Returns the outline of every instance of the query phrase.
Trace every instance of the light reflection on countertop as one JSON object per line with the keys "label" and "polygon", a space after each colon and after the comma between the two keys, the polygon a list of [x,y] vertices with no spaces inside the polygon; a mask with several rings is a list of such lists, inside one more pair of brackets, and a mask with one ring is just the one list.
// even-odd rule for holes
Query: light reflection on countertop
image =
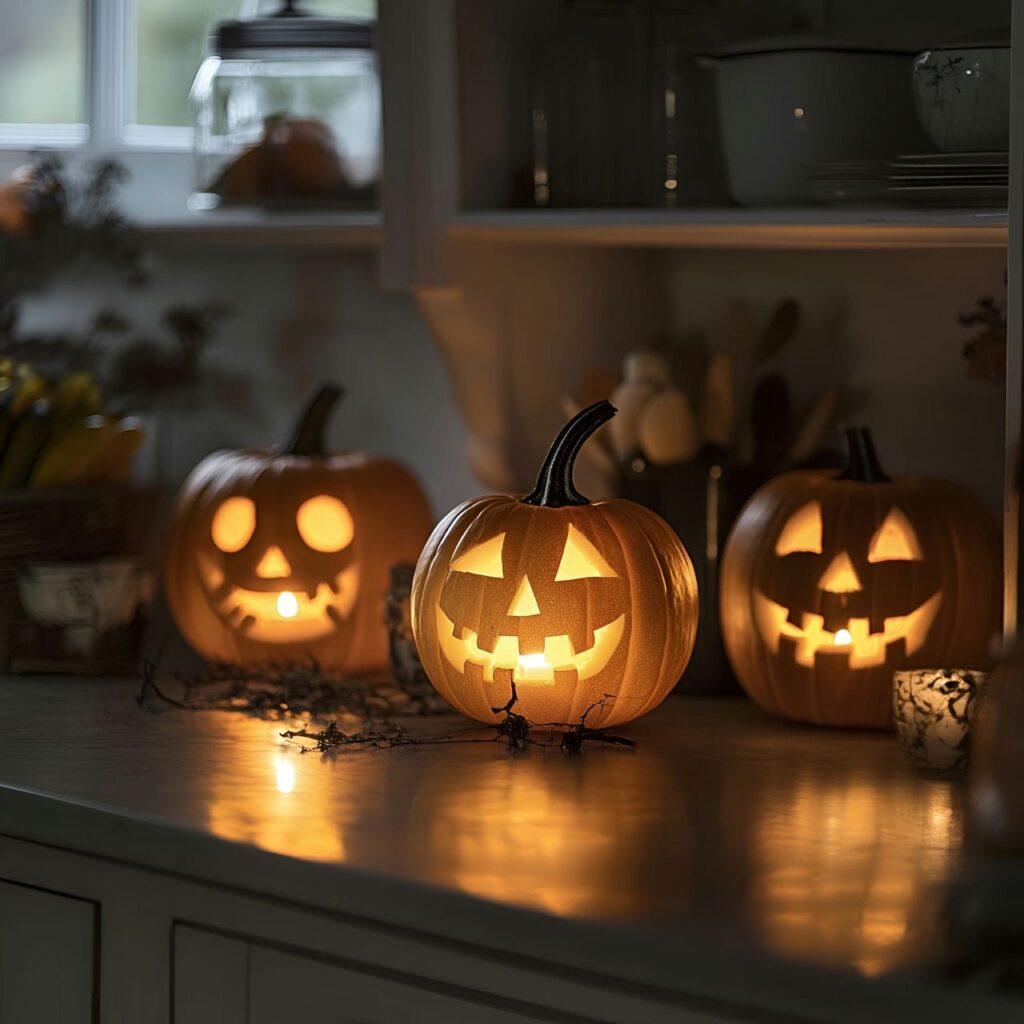
{"label": "light reflection on countertop", "polygon": [[[807,729],[769,719],[742,700],[675,698],[625,731],[640,743],[637,751],[594,747],[575,757],[533,749],[515,757],[495,743],[428,746],[325,756],[304,753],[278,735],[284,726],[231,713],[143,712],[133,703],[131,684],[5,679],[0,694],[6,741],[0,751],[0,782],[111,807],[124,814],[161,820],[290,857],[357,868],[565,917],[707,928],[785,957],[875,974],[927,957],[935,941],[935,889],[954,867],[961,839],[960,786],[919,777],[904,766],[892,735]],[[450,723],[422,720],[415,727],[438,732]]]}

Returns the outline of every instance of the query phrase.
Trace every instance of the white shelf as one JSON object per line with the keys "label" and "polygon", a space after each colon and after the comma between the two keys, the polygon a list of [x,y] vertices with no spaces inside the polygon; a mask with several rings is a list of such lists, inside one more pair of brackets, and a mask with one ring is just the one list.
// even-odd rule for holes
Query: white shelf
{"label": "white shelf", "polygon": [[466,212],[456,215],[449,224],[450,234],[459,239],[515,243],[715,249],[906,249],[944,247],[1005,248],[1007,241],[1007,215],[1005,210],[920,210],[892,209],[774,208],[770,209],[704,208],[683,210],[632,209],[614,210],[524,210]]}
{"label": "white shelf", "polygon": [[140,220],[139,228],[148,238],[159,241],[208,242],[231,245],[264,245],[335,249],[370,249],[380,247],[382,235],[382,219],[379,211],[270,213],[259,210],[231,210],[186,214],[169,219]]}

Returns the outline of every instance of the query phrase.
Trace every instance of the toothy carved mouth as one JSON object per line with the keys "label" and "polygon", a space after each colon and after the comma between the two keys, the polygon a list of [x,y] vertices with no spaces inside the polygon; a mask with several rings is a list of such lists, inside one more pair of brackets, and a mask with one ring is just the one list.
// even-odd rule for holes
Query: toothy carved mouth
{"label": "toothy carved mouth", "polygon": [[461,674],[470,664],[481,667],[485,682],[493,682],[495,670],[510,672],[514,683],[554,684],[556,672],[574,671],[579,682],[597,675],[604,669],[617,649],[623,635],[625,614],[602,627],[594,629],[594,646],[576,653],[568,636],[564,634],[545,638],[543,652],[520,654],[518,637],[503,635],[497,637],[493,652],[478,647],[476,632],[465,626],[461,639],[456,637],[453,623],[439,607],[436,613],[438,638],[446,660]]}
{"label": "toothy carved mouth", "polygon": [[754,595],[754,614],[762,639],[772,652],[777,655],[783,636],[795,641],[794,660],[801,666],[813,668],[817,654],[828,656],[847,655],[850,669],[878,667],[885,664],[888,647],[900,640],[904,641],[905,655],[912,655],[923,646],[941,603],[942,595],[939,591],[908,615],[884,618],[882,633],[871,633],[868,618],[851,618],[844,629],[849,636],[841,636],[842,630],[831,632],[824,628],[824,617],[811,613],[804,613],[799,627],[788,621],[788,610],[755,590]]}
{"label": "toothy carved mouth", "polygon": [[[264,643],[282,643],[307,642],[327,636],[351,615],[358,595],[358,567],[353,565],[340,572],[332,581],[320,583],[312,597],[300,591],[290,590],[283,580],[280,591],[255,591],[239,587],[231,587],[216,599],[217,612],[245,637]],[[295,599],[288,609],[295,614],[281,615],[278,603],[279,595],[286,590]]]}

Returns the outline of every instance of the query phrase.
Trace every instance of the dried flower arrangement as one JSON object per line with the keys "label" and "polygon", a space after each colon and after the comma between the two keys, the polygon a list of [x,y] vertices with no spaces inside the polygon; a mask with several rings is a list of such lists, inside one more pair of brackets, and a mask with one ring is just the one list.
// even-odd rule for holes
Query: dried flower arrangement
{"label": "dried flower arrangement", "polygon": [[225,396],[239,396],[242,379],[211,364],[208,355],[215,329],[228,311],[217,302],[169,305],[160,319],[167,336],[151,337],[136,329],[129,318],[111,307],[100,310],[84,329],[29,333],[20,328],[22,299],[50,288],[56,279],[78,267],[100,268],[129,289],[143,288],[150,280],[149,262],[139,232],[117,209],[117,194],[127,173],[114,161],[99,161],[79,175],[68,174],[60,158],[46,153],[18,171],[0,191],[0,354],[31,365],[41,377],[54,381],[74,372],[89,371],[112,406],[139,410],[198,401],[203,387],[212,387]]}
{"label": "dried flower arrangement", "polygon": [[972,334],[963,347],[963,356],[968,365],[968,379],[997,384],[1005,379],[1006,367],[1006,305],[990,295],[977,300],[972,310],[960,313],[958,319],[961,326],[972,330]]}

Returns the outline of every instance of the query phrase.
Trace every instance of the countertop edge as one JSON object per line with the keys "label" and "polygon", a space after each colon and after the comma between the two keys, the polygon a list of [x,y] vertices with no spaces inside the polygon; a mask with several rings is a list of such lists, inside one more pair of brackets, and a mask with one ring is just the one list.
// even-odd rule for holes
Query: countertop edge
{"label": "countertop edge", "polygon": [[[1020,1004],[988,994],[966,993],[915,974],[869,979],[852,972],[785,960],[734,941],[705,927],[667,929],[649,925],[627,927],[604,921],[560,918],[535,910],[496,903],[427,883],[285,856],[167,822],[21,787],[0,784],[0,835],[174,877],[190,883],[217,887],[414,939],[441,942],[464,954],[508,962],[511,955],[527,970],[591,976],[600,983],[674,1004],[698,1006],[730,1016],[780,1014],[786,1019],[853,1020],[870,1011],[876,1021],[934,1020],[963,1001],[964,1012],[985,1009],[988,1021],[1019,1020]],[[739,1002],[734,995],[742,990],[749,996]]]}

